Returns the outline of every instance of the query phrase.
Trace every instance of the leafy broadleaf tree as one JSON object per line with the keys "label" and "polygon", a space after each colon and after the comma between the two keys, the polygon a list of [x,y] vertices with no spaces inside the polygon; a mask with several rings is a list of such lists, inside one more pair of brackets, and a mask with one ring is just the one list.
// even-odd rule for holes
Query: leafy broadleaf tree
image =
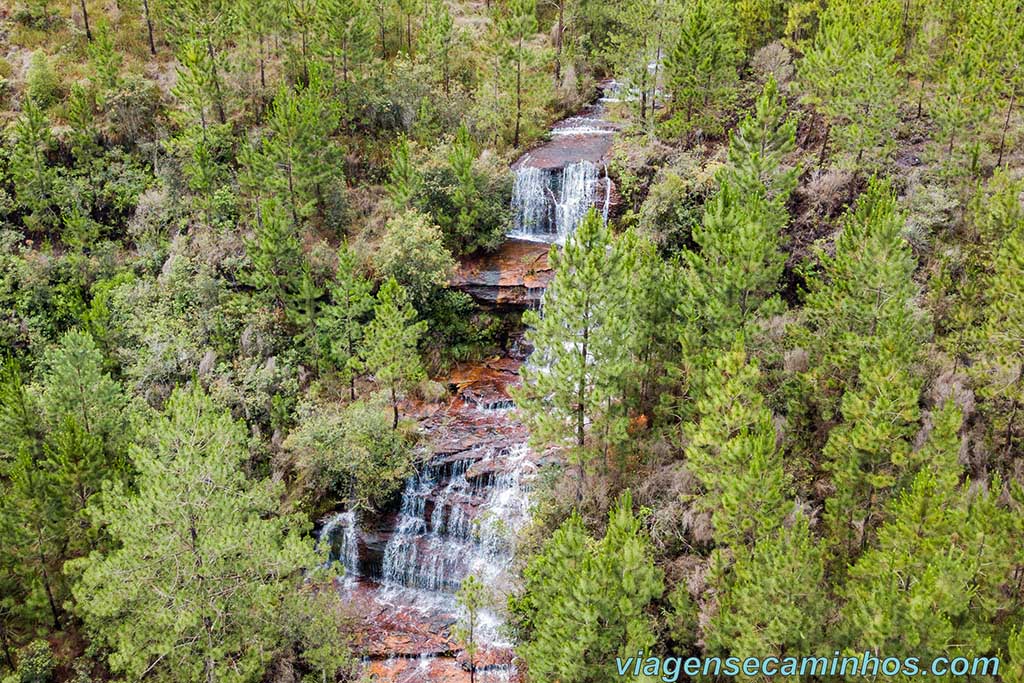
{"label": "leafy broadleaf tree", "polygon": [[[259,681],[269,661],[285,647],[283,612],[302,610],[311,625],[328,617],[311,606],[309,591],[302,588],[304,573],[320,562],[310,542],[301,535],[308,523],[302,517],[276,514],[279,487],[270,480],[248,481],[242,464],[248,459],[245,430],[198,388],[176,390],[169,400],[164,414],[147,427],[129,453],[138,475],[135,489],[113,486],[93,508],[94,519],[116,543],[115,549],[73,562],[68,568],[78,577],[73,590],[81,617],[110,651],[110,667],[133,678],[173,681]],[[335,658],[322,675],[332,678],[343,654],[334,647]]]}
{"label": "leafy broadleaf tree", "polygon": [[430,221],[430,217],[416,210],[408,210],[392,218],[386,226],[386,232],[375,257],[377,268],[384,278],[393,277],[403,288],[414,305],[421,310],[425,310],[426,305],[436,291],[447,284],[456,264],[448,249],[444,245],[441,229]]}

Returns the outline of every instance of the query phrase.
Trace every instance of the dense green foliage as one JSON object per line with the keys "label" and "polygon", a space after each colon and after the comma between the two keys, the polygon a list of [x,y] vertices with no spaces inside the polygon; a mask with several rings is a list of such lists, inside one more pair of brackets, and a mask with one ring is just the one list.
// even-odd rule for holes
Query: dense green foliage
{"label": "dense green foliage", "polygon": [[[875,652],[882,656],[1001,656],[1004,681],[1024,680],[1024,472],[1024,7],[1019,0],[547,0],[147,0],[119,3],[16,0],[0,11],[0,680],[6,683],[127,680],[286,682],[360,679],[348,642],[360,642],[311,536],[311,519],[337,507],[386,518],[431,436],[418,420],[451,395],[444,379],[454,364],[533,350],[514,398],[543,466],[532,487],[532,523],[518,546],[522,583],[506,607],[477,576],[463,582],[450,631],[472,678],[487,651],[482,623],[494,610],[509,618],[528,681],[618,681],[613,659],[643,651],[747,657]],[[536,311],[479,301],[449,285],[460,268],[502,248],[510,222],[514,159],[543,138],[545,129],[600,95],[616,129],[606,165],[615,189],[610,221],[594,210],[548,258],[554,274]]]}

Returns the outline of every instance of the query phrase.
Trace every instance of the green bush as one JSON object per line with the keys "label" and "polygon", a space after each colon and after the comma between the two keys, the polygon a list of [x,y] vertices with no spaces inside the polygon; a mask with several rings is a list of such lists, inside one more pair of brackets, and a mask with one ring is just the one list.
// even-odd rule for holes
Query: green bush
{"label": "green bush", "polygon": [[344,499],[350,508],[378,509],[389,503],[400,490],[406,477],[412,472],[413,451],[411,441],[399,430],[392,429],[390,407],[381,395],[355,401],[348,406],[303,404],[297,411],[298,426],[284,442],[284,448],[290,453],[301,485],[311,503],[327,497]]}
{"label": "green bush", "polygon": [[5,679],[5,683],[9,681],[16,683],[51,683],[55,666],[54,660],[48,643],[43,640],[36,640],[25,647],[19,652],[18,666],[14,675]]}

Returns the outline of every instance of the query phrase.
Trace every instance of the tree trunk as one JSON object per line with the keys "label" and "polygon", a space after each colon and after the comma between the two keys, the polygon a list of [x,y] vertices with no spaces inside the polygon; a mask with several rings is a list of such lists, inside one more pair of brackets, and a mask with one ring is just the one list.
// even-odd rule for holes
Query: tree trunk
{"label": "tree trunk", "polygon": [[564,10],[565,0],[561,0],[558,5],[558,20],[556,30],[555,42],[556,46],[555,71],[554,75],[556,88],[561,87],[561,65],[563,49],[564,15]]}
{"label": "tree trunk", "polygon": [[145,21],[147,26],[149,45],[151,54],[155,56],[156,54],[156,50],[153,26],[150,13],[149,4],[149,0],[143,0],[143,5]]}
{"label": "tree trunk", "polygon": [[[1016,416],[1019,408],[1018,402],[1014,398],[1012,409],[1007,421],[1006,436],[1006,445],[1004,453],[1008,456],[1012,453],[1014,428],[1016,420]],[[1014,384],[1019,385],[1024,381],[1024,363],[1023,361]]]}
{"label": "tree trunk", "polygon": [[516,75],[516,117],[515,122],[513,147],[518,149],[520,137],[521,111],[522,105],[522,88],[521,84],[522,62],[522,38],[520,38],[518,45]]}
{"label": "tree trunk", "polygon": [[393,430],[396,430],[398,425],[399,417],[398,405],[395,385],[392,383],[390,392],[391,394],[391,399],[393,410],[393,424],[392,426]]}
{"label": "tree trunk", "polygon": [[206,37],[206,44],[208,55],[211,61],[211,72],[218,114],[218,118],[221,124],[226,124],[226,116],[220,82],[215,59],[215,52],[211,41],[208,34]]}
{"label": "tree trunk", "polygon": [[827,147],[828,144],[831,126],[830,121],[826,126],[825,135],[822,144],[819,157],[819,163],[818,165],[819,169],[823,168],[824,162],[826,157]]}
{"label": "tree trunk", "polygon": [[87,42],[92,42],[93,38],[90,25],[88,12],[86,4],[86,0],[80,0],[80,7],[82,12],[84,25],[87,37]]}
{"label": "tree trunk", "polygon": [[1011,88],[1011,93],[1001,134],[998,155],[997,167],[1002,165],[1005,146],[1005,140],[1010,120],[1013,107],[1015,103],[1015,88]]}
{"label": "tree trunk", "polygon": [[260,78],[261,90],[265,91],[266,87],[265,70],[265,36],[261,36],[259,42],[259,52],[260,50],[259,62]]}
{"label": "tree trunk", "polygon": [[[46,558],[40,547],[38,557],[40,564],[41,576],[53,619],[53,625],[55,630],[60,630],[60,622],[59,613],[52,589],[49,574],[46,568]],[[40,536],[38,540],[41,545],[42,541]]]}
{"label": "tree trunk", "polygon": [[3,649],[4,658],[9,669],[15,670],[15,665],[8,638],[6,626],[0,624],[0,645]]}

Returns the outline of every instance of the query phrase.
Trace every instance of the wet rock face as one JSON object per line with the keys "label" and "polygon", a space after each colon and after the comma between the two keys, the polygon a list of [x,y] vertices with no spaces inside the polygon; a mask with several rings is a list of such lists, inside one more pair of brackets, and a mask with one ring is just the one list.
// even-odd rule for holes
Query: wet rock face
{"label": "wet rock face", "polygon": [[452,635],[459,611],[454,594],[465,575],[472,574],[480,578],[492,593],[494,607],[482,613],[476,679],[479,683],[516,681],[513,647],[499,631],[505,597],[512,588],[511,562],[516,530],[527,518],[525,482],[535,469],[535,457],[525,449],[526,431],[514,418],[508,388],[518,381],[519,362],[503,356],[482,363],[457,365],[445,379],[452,397],[440,411],[409,405],[407,413],[420,415],[421,430],[428,435],[429,462],[406,483],[401,510],[372,517],[339,513],[323,523],[321,541],[330,543],[333,555],[351,569],[337,587],[351,610],[363,623],[356,651],[367,660],[367,670],[376,680],[394,683],[429,681],[469,681],[469,669],[462,646]]}
{"label": "wet rock face", "polygon": [[539,304],[543,291],[554,275],[548,263],[549,244],[510,238],[496,252],[468,258],[460,264],[450,283],[454,287],[468,293],[476,299],[497,305],[527,306]]}

